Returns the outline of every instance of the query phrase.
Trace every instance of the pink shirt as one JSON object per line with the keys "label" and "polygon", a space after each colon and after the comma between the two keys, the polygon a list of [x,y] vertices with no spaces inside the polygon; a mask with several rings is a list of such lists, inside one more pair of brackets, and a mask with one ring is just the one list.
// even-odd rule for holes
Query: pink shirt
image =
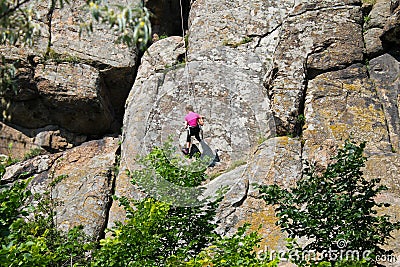
{"label": "pink shirt", "polygon": [[197,121],[200,117],[200,115],[194,112],[190,112],[185,116],[185,120],[188,124],[188,125],[193,127],[197,126]]}

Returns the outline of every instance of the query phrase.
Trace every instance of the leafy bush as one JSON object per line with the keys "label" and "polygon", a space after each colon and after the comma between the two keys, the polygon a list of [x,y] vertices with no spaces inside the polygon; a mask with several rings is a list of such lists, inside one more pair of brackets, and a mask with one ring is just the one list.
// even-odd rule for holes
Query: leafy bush
{"label": "leafy bush", "polygon": [[[220,237],[210,246],[204,249],[195,257],[181,266],[194,267],[210,266],[229,267],[236,266],[259,267],[271,267],[278,266],[279,260],[278,258],[272,259],[267,252],[259,253],[254,249],[259,248],[259,243],[261,239],[257,232],[246,233],[249,227],[249,224],[245,224],[244,226],[239,228],[237,232],[231,237]],[[176,262],[170,266],[177,266]]]}
{"label": "leafy bush", "polygon": [[[303,250],[314,250],[320,253],[331,250],[339,251],[343,249],[347,251],[356,251],[361,255],[369,250],[369,261],[374,262],[375,256],[392,252],[385,250],[381,247],[391,235],[392,231],[400,228],[400,222],[392,223],[387,215],[378,216],[375,208],[384,206],[389,207],[388,203],[377,203],[374,198],[381,192],[388,189],[384,186],[379,184],[381,179],[366,180],[362,175],[361,169],[364,165],[366,158],[362,155],[366,144],[362,142],[359,146],[347,140],[343,148],[339,149],[338,154],[333,158],[334,162],[330,164],[322,175],[318,175],[312,165],[306,168],[302,179],[297,182],[296,186],[287,190],[276,185],[262,186],[260,190],[263,199],[270,204],[277,204],[276,212],[279,219],[277,223],[291,238],[300,237],[307,237],[311,241]],[[321,259],[330,262],[334,267],[338,260],[332,259],[325,253]]]}
{"label": "leafy bush", "polygon": [[27,200],[31,194],[30,192],[25,190],[27,185],[27,181],[20,182],[16,182],[13,186],[9,187],[5,186],[4,185],[0,187],[0,204],[1,202],[0,211],[0,237],[1,239],[8,236],[10,233],[10,227],[16,219],[17,220],[20,216],[24,216],[28,215],[27,210],[21,208]]}
{"label": "leafy bush", "polygon": [[93,266],[165,266],[167,259],[172,255],[178,255],[183,258],[191,257],[196,254],[207,244],[213,240],[214,236],[212,230],[216,227],[210,221],[214,214],[212,209],[208,210],[204,208],[187,208],[173,207],[165,203],[149,198],[144,200],[134,202],[134,209],[130,204],[132,203],[126,199],[121,199],[121,202],[127,212],[127,219],[124,223],[118,222],[114,228],[110,229],[111,236],[100,241],[100,247],[94,256]]}
{"label": "leafy bush", "polygon": [[[209,159],[199,159],[189,162],[181,156],[181,151],[177,155],[176,148],[171,145],[171,142],[166,142],[161,148],[156,147],[145,157],[138,159],[137,163],[140,164],[141,168],[132,172],[127,173],[132,177],[131,182],[136,185],[150,196],[158,200],[173,204],[177,206],[198,206],[207,205],[208,199],[199,199],[206,188],[200,184],[207,179],[205,171],[209,163]],[[216,195],[214,199],[217,200],[221,195]]]}
{"label": "leafy bush", "polygon": [[[146,157],[144,157],[141,163],[148,168],[153,169],[161,176],[170,182],[175,184],[179,186],[192,187],[200,185],[206,178],[205,171],[207,165],[202,166],[202,162],[199,160],[192,162],[191,165],[183,165],[179,158],[174,156],[174,149],[167,141],[162,148],[155,147]],[[141,179],[145,176],[143,172],[138,171],[131,174],[135,181]]]}
{"label": "leafy bush", "polygon": [[[28,180],[24,181],[19,181],[10,186],[3,185],[0,189],[0,258],[1,266],[63,266],[66,264],[84,264],[88,261],[86,255],[92,248],[92,244],[82,230],[82,227],[76,227],[67,232],[64,232],[57,229],[54,219],[55,214],[53,203],[49,194],[39,195],[32,196],[31,191],[27,189]],[[35,206],[31,204],[33,200],[38,203]]]}

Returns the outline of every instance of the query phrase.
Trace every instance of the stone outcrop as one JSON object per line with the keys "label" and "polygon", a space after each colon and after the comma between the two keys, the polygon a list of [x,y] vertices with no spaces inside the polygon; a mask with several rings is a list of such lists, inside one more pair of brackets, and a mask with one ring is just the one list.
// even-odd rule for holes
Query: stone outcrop
{"label": "stone outcrop", "polygon": [[43,128],[35,129],[31,134],[34,138],[34,143],[39,146],[49,151],[54,152],[62,151],[64,150],[81,144],[87,140],[87,136],[83,135],[77,135],[70,132],[66,130],[53,125],[50,125]]}
{"label": "stone outcrop", "polygon": [[359,7],[351,4],[358,1],[312,1],[296,5],[292,12],[280,27],[280,40],[273,58],[274,62],[273,73],[266,82],[272,101],[272,108],[277,119],[277,131],[282,134],[298,133],[298,118],[302,111],[302,105],[306,93],[308,81],[320,73],[345,67],[363,60],[362,51],[363,47],[361,27],[361,12]]}
{"label": "stone outcrop", "polygon": [[[217,167],[222,174],[204,185],[210,194],[225,186],[229,186],[220,205],[217,219],[219,223],[218,232],[229,235],[247,220],[256,226],[263,224],[263,245],[276,250],[283,247],[285,235],[276,227],[273,207],[265,205],[253,184],[277,184],[287,188],[301,178],[305,161],[315,163],[322,170],[345,139],[350,138],[357,142],[367,141],[366,154],[368,160],[364,171],[367,178],[380,177],[389,190],[378,198],[392,204],[391,208],[379,210],[398,219],[400,207],[399,186],[400,117],[399,102],[400,78],[399,42],[399,2],[391,0],[377,0],[375,4],[363,4],[361,0],[297,1],[281,0],[217,1],[193,0],[189,14],[187,42],[176,36],[171,36],[153,43],[142,57],[137,73],[132,74],[136,57],[135,52],[123,47],[112,50],[106,35],[108,52],[102,53],[99,46],[89,47],[92,42],[87,39],[79,46],[73,24],[76,12],[75,6],[65,14],[55,11],[53,25],[57,32],[52,35],[56,55],[70,54],[82,60],[78,62],[38,62],[21,66],[21,86],[28,89],[17,96],[11,106],[19,105],[14,119],[33,132],[22,137],[44,147],[50,147],[58,151],[80,145],[66,152],[43,156],[11,167],[4,179],[8,182],[13,182],[17,174],[26,170],[37,175],[34,181],[37,187],[53,172],[57,175],[70,174],[58,186],[57,192],[64,196],[70,207],[78,207],[83,211],[78,215],[72,208],[60,210],[64,227],[78,223],[91,224],[80,214],[92,214],[91,205],[96,203],[96,226],[87,231],[93,234],[99,233],[106,223],[111,227],[115,222],[124,220],[125,216],[118,203],[113,203],[107,216],[110,193],[141,199],[146,194],[133,185],[124,170],[137,168],[137,156],[145,155],[153,146],[163,144],[171,134],[173,145],[178,148],[186,142],[183,127],[184,106],[191,103],[205,118],[204,139],[214,149],[219,149],[223,163]],[[110,138],[103,140],[80,144],[94,136],[116,131],[119,126],[116,114],[128,87],[130,91],[125,105],[121,146],[121,170],[115,181],[115,190],[110,190],[110,173],[117,148],[116,140]],[[90,167],[90,172],[99,171],[99,183],[93,183],[93,177],[77,170],[77,165]],[[400,254],[399,240],[400,235],[397,231],[390,247]],[[30,127],[22,123],[24,117],[29,118]],[[119,92],[120,79],[124,81]]]}
{"label": "stone outcrop", "polygon": [[392,53],[396,54],[397,56],[400,55],[400,48],[399,50],[400,44],[400,3],[398,0],[396,1],[390,3],[392,3],[391,8],[392,13],[391,15],[386,22],[383,31],[382,35],[380,37],[383,42],[384,47]]}
{"label": "stone outcrop", "polygon": [[[88,135],[98,139],[105,134],[120,133],[125,101],[134,80],[138,50],[120,44],[116,45],[117,36],[110,30],[108,25],[96,25],[93,33],[79,35],[79,26],[80,20],[87,21],[90,16],[84,8],[84,1],[73,1],[61,10],[58,5],[53,9],[49,8],[46,1],[30,1],[40,16],[41,35],[36,41],[33,47],[0,47],[1,53],[5,55],[8,60],[19,60],[18,73],[18,94],[9,93],[5,97],[7,105],[0,107],[1,110],[5,110],[10,116],[6,123],[29,129],[33,132],[40,128],[54,125],[59,127],[60,135],[66,130],[77,135]],[[107,3],[111,5],[120,4],[124,5],[129,4],[133,5],[137,2],[115,0]],[[59,150],[62,146],[57,145],[49,150]],[[69,136],[60,136],[66,140]],[[30,138],[36,137],[30,134]]]}
{"label": "stone outcrop", "polygon": [[[127,102],[122,149],[123,168],[134,168],[135,162],[132,156],[149,150],[151,146],[161,144],[169,133],[174,135],[174,145],[179,146],[184,140],[180,131],[184,105],[191,102],[200,113],[206,116],[205,138],[211,147],[221,149],[231,164],[243,156],[247,164],[222,175],[223,179],[237,181],[226,194],[220,208],[219,219],[221,232],[228,234],[245,221],[265,222],[264,240],[275,240],[271,246],[282,247],[284,238],[274,226],[275,221],[272,210],[258,199],[257,191],[249,185],[255,183],[264,184],[277,183],[286,187],[293,184],[300,176],[304,161],[313,162],[322,168],[329,163],[329,159],[346,138],[367,142],[366,155],[371,157],[365,170],[367,177],[374,177],[371,167],[375,161],[386,161],[387,167],[397,162],[398,132],[398,59],[387,50],[384,41],[377,43],[375,39],[384,36],[386,21],[394,15],[390,1],[379,1],[368,8],[359,1],[278,1],[274,2],[256,1],[241,2],[237,1],[197,1],[193,3],[189,18],[188,61],[185,65],[180,64],[179,38],[172,37],[156,42],[142,60],[138,75]],[[397,169],[389,168],[388,173],[395,181],[380,174],[384,183],[391,181],[387,197],[396,209],[398,201],[396,195]],[[116,184],[116,192],[129,188],[128,179],[120,179]],[[110,214],[110,219],[124,217],[114,208]],[[276,124],[276,131],[271,129],[271,116]],[[208,185],[215,186],[221,184],[218,180]],[[276,134],[291,136],[273,138]],[[234,116],[238,120],[228,120]],[[141,195],[134,193],[135,198]]]}
{"label": "stone outcrop", "polygon": [[[138,72],[137,78],[127,101],[127,112],[124,121],[124,130],[121,159],[122,169],[132,169],[135,165],[135,155],[143,155],[155,145],[159,145],[167,140],[169,135],[178,136],[174,141],[173,145],[180,147],[184,146],[186,133],[183,127],[184,108],[188,104],[192,104],[206,117],[206,123],[203,128],[205,141],[215,149],[219,149],[227,162],[235,162],[246,156],[259,140],[275,134],[272,115],[267,109],[269,100],[265,97],[259,97],[265,94],[262,85],[262,64],[258,57],[226,47],[219,47],[213,50],[211,54],[206,53],[192,54],[190,62],[182,65],[179,60],[184,52],[184,45],[180,37],[171,37],[156,42],[145,54]],[[121,188],[130,187],[129,181],[120,178],[116,188],[116,193]],[[158,51],[165,51],[161,55]],[[159,49],[166,46],[165,50]]]}
{"label": "stone outcrop", "polygon": [[[327,140],[334,140],[341,141],[348,138],[367,141],[367,152],[373,154],[391,152],[391,147],[390,140],[387,129],[386,118],[375,89],[372,84],[367,75],[366,69],[363,65],[355,64],[345,69],[337,71],[324,73],[309,81],[304,114],[306,119],[306,123],[303,136],[306,141],[305,151],[314,150],[312,147],[315,143],[318,147]],[[318,155],[307,155],[311,158],[318,157]],[[335,109],[327,108],[335,105]]]}
{"label": "stone outcrop", "polygon": [[371,11],[364,15],[364,36],[366,53],[370,56],[375,56],[383,52],[383,45],[380,36],[383,34],[385,25],[386,22],[391,15],[391,7],[388,1],[382,0],[378,0],[374,5],[370,6]]}
{"label": "stone outcrop", "polygon": [[[33,81],[34,79],[36,90],[29,96],[24,96],[26,100],[13,102],[8,112],[12,115],[11,122],[14,124],[29,128],[40,128],[49,125],[59,125],[67,129],[72,132],[86,134],[104,133],[111,129],[114,118],[112,109],[103,79],[96,68],[84,64],[60,63],[52,63],[48,64],[40,64],[36,66]],[[113,130],[115,131],[116,124]]]}
{"label": "stone outcrop", "polygon": [[3,123],[0,123],[0,154],[20,159],[24,158],[25,154],[34,149],[38,149],[40,146],[35,145],[33,139],[21,132],[16,129],[9,126]]}
{"label": "stone outcrop", "polygon": [[[61,204],[55,208],[56,214],[56,220],[59,228],[66,230],[78,225],[83,225],[85,233],[97,240],[103,233],[108,215],[108,211],[112,201],[112,194],[116,163],[116,153],[119,146],[118,139],[109,137],[101,140],[88,142],[65,152],[49,155],[42,155],[26,161],[9,166],[4,176],[1,181],[2,184],[11,183],[16,180],[33,176],[30,186],[33,193],[38,193],[51,192],[51,198],[56,202]],[[52,188],[50,184],[58,180]]]}
{"label": "stone outcrop", "polygon": [[400,87],[400,63],[391,54],[383,54],[383,55],[375,58],[370,61],[370,69],[369,71],[370,77],[375,86],[375,89],[378,97],[383,106],[384,116],[389,133],[390,142],[394,153],[400,150],[399,136],[400,130],[399,128],[400,118],[398,106]]}
{"label": "stone outcrop", "polygon": [[[157,118],[154,113],[158,110],[153,106],[157,101],[159,90],[159,85],[162,85],[165,80],[165,70],[169,68],[173,69],[179,66],[179,59],[185,51],[183,43],[181,41],[181,37],[171,37],[157,42],[147,50],[142,59],[137,75],[135,84],[127,100],[127,106],[133,112],[128,112],[124,118],[124,132],[121,153],[121,170],[132,169],[135,163],[137,156],[145,154],[152,145],[149,141],[148,143],[143,142],[146,135],[152,132],[148,130],[149,124],[144,122]],[[122,170],[118,177],[118,184],[115,191],[116,195],[123,196],[135,197],[138,190],[131,185],[129,177]],[[124,217],[118,214],[119,210],[117,203],[114,203],[112,210],[118,210],[114,213],[117,219]],[[116,219],[111,217],[110,225]],[[167,138],[166,133],[160,138]],[[166,98],[166,100],[171,101],[172,97]],[[173,107],[172,103],[166,103]],[[143,195],[139,193],[139,198]]]}
{"label": "stone outcrop", "polygon": [[13,125],[16,129],[3,123],[0,123],[0,154],[6,155],[14,159],[20,160],[30,156],[31,154],[40,153],[51,152],[51,153],[63,151],[65,150],[81,144],[87,140],[87,136],[72,133],[55,125],[49,125],[43,128],[31,129],[24,128]]}

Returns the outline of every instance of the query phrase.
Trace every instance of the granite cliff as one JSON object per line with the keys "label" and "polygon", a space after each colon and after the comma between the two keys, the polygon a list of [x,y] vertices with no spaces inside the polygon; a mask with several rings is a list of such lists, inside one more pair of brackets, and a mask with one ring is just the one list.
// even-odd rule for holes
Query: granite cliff
{"label": "granite cliff", "polygon": [[[136,49],[113,45],[113,35],[103,29],[80,41],[73,23],[79,1],[66,13],[54,13],[50,23],[45,23],[58,60],[41,58],[44,40],[31,49],[5,47],[1,50],[7,57],[21,59],[18,95],[9,96],[11,119],[1,125],[2,148],[12,141],[15,155],[21,156],[33,147],[40,147],[48,153],[9,167],[1,183],[13,183],[19,174],[27,172],[35,176],[31,186],[39,190],[56,175],[68,175],[56,186],[56,196],[66,204],[59,211],[61,227],[82,223],[88,233],[100,236],[105,227],[125,217],[117,202],[111,200],[111,194],[140,198],[144,194],[131,184],[123,170],[135,168],[136,156],[148,152],[152,145],[161,145],[171,134],[177,147],[183,143],[182,118],[186,104],[191,104],[207,118],[203,136],[212,148],[219,149],[222,162],[217,168],[221,174],[207,186],[214,189],[227,181],[233,181],[218,210],[219,232],[229,234],[246,221],[256,224],[264,223],[263,234],[268,247],[277,248],[283,245],[284,235],[275,227],[274,210],[258,198],[253,183],[289,186],[299,179],[305,160],[324,167],[339,146],[349,137],[357,141],[367,141],[366,155],[368,159],[364,172],[368,178],[379,177],[390,189],[379,198],[392,204],[389,213],[396,218],[400,218],[400,138],[400,97],[400,1],[381,0],[368,4],[360,0],[290,1],[286,0],[270,1],[259,0],[237,1],[184,1],[186,41],[181,37],[182,31],[174,23],[180,19],[179,1],[152,1],[147,2],[155,14],[154,29],[158,35],[177,35],[155,40],[142,56]],[[400,254],[399,232],[389,246]],[[175,16],[173,21],[163,12],[168,5]]]}

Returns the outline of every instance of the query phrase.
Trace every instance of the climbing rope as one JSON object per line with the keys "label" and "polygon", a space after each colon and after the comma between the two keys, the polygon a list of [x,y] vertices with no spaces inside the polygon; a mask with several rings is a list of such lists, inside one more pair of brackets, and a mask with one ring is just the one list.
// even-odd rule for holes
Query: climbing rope
{"label": "climbing rope", "polygon": [[[213,97],[212,93],[214,92],[210,91],[210,99],[211,99],[209,114],[209,119],[211,120],[213,105],[213,100],[212,102]],[[204,14],[210,14],[209,11],[208,1],[206,0],[205,1],[206,10],[205,8],[206,13]],[[209,25],[209,21],[207,18],[206,20],[206,29],[210,29]],[[209,40],[208,39],[209,43],[211,42],[210,39],[210,35],[208,36]],[[211,55],[210,56],[211,58]]]}
{"label": "climbing rope", "polygon": [[[188,60],[188,52],[187,48],[188,46],[187,42],[184,25],[183,6],[182,0],[180,0],[180,13],[181,21],[182,39],[184,43],[185,47],[185,51],[184,55],[185,65],[184,71],[186,72],[186,86],[189,96],[189,101],[196,109],[200,108],[196,106],[196,91],[194,87],[194,83],[190,74],[190,68]],[[212,89],[209,93],[211,94],[210,97],[209,115],[208,118],[211,119],[213,107],[212,94]],[[205,14],[208,14],[209,7],[208,2],[209,1],[205,0]],[[206,29],[210,29],[209,24],[209,22],[206,18]],[[195,1],[190,1],[190,8],[191,10],[192,3]],[[211,36],[209,34],[209,43],[211,43],[211,39],[210,41]],[[203,135],[203,131],[201,129],[201,134]],[[203,136],[202,137],[203,140]]]}
{"label": "climbing rope", "polygon": [[187,45],[189,44],[186,44],[184,23],[183,12],[183,7],[182,0],[180,0],[180,10],[181,24],[182,36],[182,40],[184,44],[185,48],[184,58],[185,62],[185,66],[184,70],[185,70],[187,74],[186,77],[186,86],[187,90],[192,97],[193,99],[193,106],[197,106],[195,104],[195,98],[194,89],[191,90],[190,85],[190,72],[188,62]]}

